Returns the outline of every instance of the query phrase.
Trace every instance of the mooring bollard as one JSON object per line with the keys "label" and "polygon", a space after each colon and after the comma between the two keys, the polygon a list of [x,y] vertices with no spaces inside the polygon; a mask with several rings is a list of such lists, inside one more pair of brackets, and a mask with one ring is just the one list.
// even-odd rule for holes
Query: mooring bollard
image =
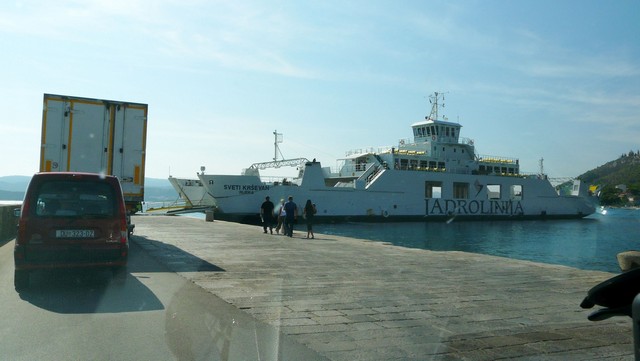
{"label": "mooring bollard", "polygon": [[214,220],[214,211],[212,210],[209,210],[205,211],[205,220],[208,222],[213,222]]}

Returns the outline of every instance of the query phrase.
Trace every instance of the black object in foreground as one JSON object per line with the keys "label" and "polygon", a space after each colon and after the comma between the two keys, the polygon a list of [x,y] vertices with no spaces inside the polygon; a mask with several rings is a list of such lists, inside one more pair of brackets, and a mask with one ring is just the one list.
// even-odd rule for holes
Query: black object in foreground
{"label": "black object in foreground", "polygon": [[581,302],[580,306],[585,309],[594,307],[596,305],[605,307],[595,311],[588,316],[588,319],[592,321],[600,321],[615,316],[627,316],[632,317],[632,304],[634,299],[640,292],[640,268],[638,268],[621,274],[604,281],[590,289],[585,299]]}

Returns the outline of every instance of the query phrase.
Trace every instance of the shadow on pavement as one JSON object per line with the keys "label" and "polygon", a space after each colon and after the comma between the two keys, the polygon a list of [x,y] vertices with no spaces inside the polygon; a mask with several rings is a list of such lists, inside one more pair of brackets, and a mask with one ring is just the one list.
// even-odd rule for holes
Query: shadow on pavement
{"label": "shadow on pavement", "polygon": [[20,292],[20,298],[38,307],[54,312],[64,314],[110,313],[150,311],[165,309],[158,298],[144,285],[137,278],[127,273],[125,280],[112,280],[112,274],[110,270],[56,270],[54,271],[42,271],[32,273],[30,287],[26,290]]}
{"label": "shadow on pavement", "polygon": [[224,270],[174,246],[143,237],[133,236],[131,240],[127,272],[124,279],[114,278],[110,269],[72,269],[38,270],[31,273],[29,288],[20,292],[20,298],[43,309],[62,314],[108,313],[151,311],[164,309],[163,305],[153,292],[136,278],[131,273],[160,272],[224,272]]}
{"label": "shadow on pavement", "polygon": [[[132,247],[138,246],[165,266],[170,270],[174,272],[224,272],[225,270],[175,246],[142,236],[131,236]],[[165,269],[130,269],[131,272],[165,272]]]}

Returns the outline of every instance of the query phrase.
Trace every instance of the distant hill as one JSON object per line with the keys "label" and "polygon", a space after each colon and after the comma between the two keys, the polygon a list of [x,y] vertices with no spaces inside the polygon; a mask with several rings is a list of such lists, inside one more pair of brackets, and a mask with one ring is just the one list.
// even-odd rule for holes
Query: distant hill
{"label": "distant hill", "polygon": [[22,201],[24,197],[24,192],[16,192],[0,190],[0,200],[5,201]]}
{"label": "distant hill", "polygon": [[[173,201],[177,199],[178,195],[171,185],[168,179],[146,178],[145,181],[145,201],[150,202],[160,202]],[[27,187],[32,176],[4,176],[0,178],[0,200],[22,200]]]}
{"label": "distant hill", "polygon": [[606,186],[614,186],[621,185],[631,186],[635,185],[640,186],[640,152],[630,152],[616,159],[583,174],[577,177],[586,183],[603,187]]}
{"label": "distant hill", "polygon": [[630,152],[613,161],[607,163],[583,174],[579,178],[586,183],[597,187],[596,195],[598,195],[600,204],[604,206],[626,206],[635,207],[640,206],[640,151],[636,152]]}
{"label": "distant hill", "polygon": [[24,193],[29,182],[32,176],[5,176],[0,178],[0,191],[19,192]]}

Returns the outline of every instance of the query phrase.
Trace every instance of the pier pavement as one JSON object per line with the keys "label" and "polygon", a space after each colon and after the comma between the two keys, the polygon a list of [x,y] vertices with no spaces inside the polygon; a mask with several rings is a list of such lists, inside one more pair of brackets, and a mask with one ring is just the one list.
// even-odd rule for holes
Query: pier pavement
{"label": "pier pavement", "polygon": [[132,221],[137,225],[132,240],[174,271],[221,299],[261,321],[277,327],[281,332],[330,360],[633,360],[633,343],[631,319],[620,317],[598,322],[587,321],[588,310],[583,310],[578,306],[589,288],[614,274],[463,252],[439,252],[399,247],[383,243],[316,233],[315,239],[305,239],[306,232],[296,231],[293,238],[263,233],[261,227],[220,221],[208,222],[192,218],[172,216],[136,216]]}

